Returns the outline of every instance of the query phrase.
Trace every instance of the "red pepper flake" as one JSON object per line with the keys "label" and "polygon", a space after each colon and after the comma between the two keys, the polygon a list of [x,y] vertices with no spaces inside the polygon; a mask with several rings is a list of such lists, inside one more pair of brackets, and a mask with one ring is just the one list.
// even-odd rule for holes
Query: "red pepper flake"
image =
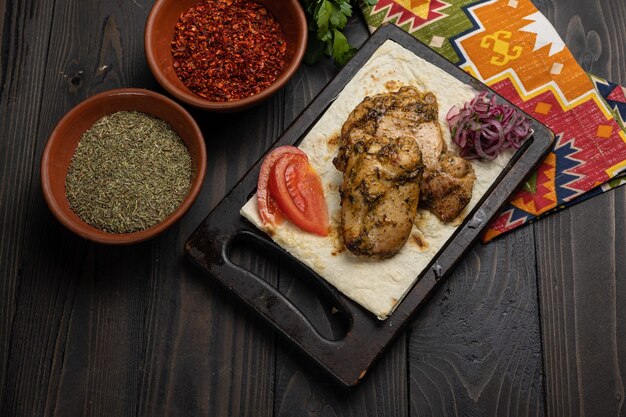
{"label": "red pepper flake", "polygon": [[208,100],[221,102],[236,100],[257,94],[272,84],[282,72],[285,61],[286,41],[279,24],[264,6],[250,0],[204,0],[189,9],[181,15],[176,26],[171,48],[176,73],[186,87],[197,95]]}

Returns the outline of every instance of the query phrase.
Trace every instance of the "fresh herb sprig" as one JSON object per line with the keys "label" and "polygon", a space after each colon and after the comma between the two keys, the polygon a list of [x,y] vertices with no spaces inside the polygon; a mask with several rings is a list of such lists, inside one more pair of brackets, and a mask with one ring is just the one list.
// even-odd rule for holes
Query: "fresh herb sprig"
{"label": "fresh herb sprig", "polygon": [[332,57],[336,65],[341,66],[345,65],[351,57],[355,54],[356,50],[348,41],[343,32],[349,17],[352,15],[353,5],[360,1],[368,5],[376,4],[378,0],[301,0],[308,16],[309,32],[309,39],[305,62],[309,64],[315,63],[324,55]]}

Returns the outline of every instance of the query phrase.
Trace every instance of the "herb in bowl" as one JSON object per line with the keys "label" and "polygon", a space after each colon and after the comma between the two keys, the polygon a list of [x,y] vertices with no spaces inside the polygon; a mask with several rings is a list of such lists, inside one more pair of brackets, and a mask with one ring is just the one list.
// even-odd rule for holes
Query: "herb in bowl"
{"label": "herb in bowl", "polygon": [[85,222],[96,228],[109,233],[131,233],[147,229],[162,221],[177,209],[189,192],[193,176],[191,156],[184,142],[167,122],[150,115],[135,111],[120,111],[99,119],[83,134],[71,161],[66,177],[66,196],[71,209]]}

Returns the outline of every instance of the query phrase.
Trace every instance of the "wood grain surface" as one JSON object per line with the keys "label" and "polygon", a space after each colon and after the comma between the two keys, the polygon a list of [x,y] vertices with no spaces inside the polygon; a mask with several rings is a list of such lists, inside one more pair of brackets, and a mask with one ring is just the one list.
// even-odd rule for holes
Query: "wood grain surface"
{"label": "wood grain surface", "polygon": [[[44,86],[45,65],[48,55],[47,49],[49,41],[54,4],[50,2],[10,2],[0,1],[0,132],[0,176],[2,183],[0,187],[0,228],[2,235],[0,244],[0,404],[7,404],[7,387],[13,385],[7,374],[15,323],[18,290],[22,284],[23,246],[26,239],[24,229],[27,219],[31,184],[36,183],[35,148],[45,140],[37,137],[41,97]],[[42,28],[41,32],[34,31],[36,27]]]}
{"label": "wood grain surface", "polygon": [[[207,214],[333,76],[337,70],[329,61],[302,67],[287,87],[265,104],[237,115],[217,115],[190,109],[205,134],[209,160],[204,190],[188,214],[174,227],[153,241],[129,247],[108,247],[89,243],[69,233],[51,215],[41,195],[38,164],[48,136],[63,114],[90,95],[116,87],[143,87],[162,92],[146,66],[143,48],[143,28],[153,0],[0,0],[0,307],[0,416],[7,416],[393,416],[623,416],[626,351],[626,260],[626,188],[617,189],[547,218],[485,246],[477,245],[441,286],[404,335],[397,340],[357,388],[344,391],[188,263],[183,256],[183,243]],[[626,83],[626,6],[622,0],[535,0],[535,4],[548,16],[584,68],[616,82]],[[327,306],[279,265],[242,251],[238,261],[263,271],[288,296],[298,300],[322,331],[333,334],[341,326],[326,317]],[[350,21],[348,35],[358,45],[367,38],[367,28],[357,16]]]}
{"label": "wood grain surface", "polygon": [[411,326],[409,341],[409,351],[412,415],[439,416],[487,415],[492,416],[544,416],[542,389],[541,354],[536,278],[534,264],[533,232],[528,228],[487,246],[478,246],[463,260]]}
{"label": "wood grain surface", "polygon": [[[626,189],[619,188],[542,220],[533,226],[536,234],[537,268],[539,277],[545,369],[547,414],[551,416],[607,416],[625,416],[624,399],[624,379],[626,375],[626,311],[623,306],[626,301],[624,257],[626,253],[625,225]],[[554,24],[581,66],[588,71],[622,85],[626,84],[626,4],[622,1],[552,1],[538,2],[538,6]]]}

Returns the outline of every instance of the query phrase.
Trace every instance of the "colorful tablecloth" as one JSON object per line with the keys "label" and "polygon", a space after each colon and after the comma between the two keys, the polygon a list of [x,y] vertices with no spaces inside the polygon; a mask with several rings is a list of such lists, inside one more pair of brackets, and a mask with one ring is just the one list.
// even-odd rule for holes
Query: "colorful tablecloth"
{"label": "colorful tablecloth", "polygon": [[485,242],[548,213],[571,205],[625,183],[619,176],[626,170],[626,134],[623,128],[626,117],[626,89],[587,73],[579,66],[550,22],[527,0],[379,0],[375,6],[362,5],[362,11],[371,30],[387,22],[396,24],[446,58],[485,83],[551,129],[556,135],[554,149],[524,186],[510,201],[482,238]]}

